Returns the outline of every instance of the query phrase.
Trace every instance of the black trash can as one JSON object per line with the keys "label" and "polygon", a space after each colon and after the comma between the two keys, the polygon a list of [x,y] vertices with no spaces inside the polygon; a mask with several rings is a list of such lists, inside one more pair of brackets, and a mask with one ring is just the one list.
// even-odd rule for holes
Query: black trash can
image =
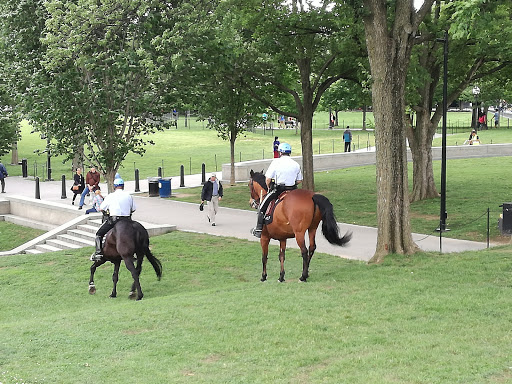
{"label": "black trash can", "polygon": [[512,233],[512,202],[506,202],[508,203],[504,203],[499,207],[503,207],[502,217],[500,219],[501,224],[500,226],[501,234],[504,235],[511,235]]}
{"label": "black trash can", "polygon": [[157,177],[152,177],[148,178],[149,193],[149,197],[158,197],[159,195],[159,178]]}

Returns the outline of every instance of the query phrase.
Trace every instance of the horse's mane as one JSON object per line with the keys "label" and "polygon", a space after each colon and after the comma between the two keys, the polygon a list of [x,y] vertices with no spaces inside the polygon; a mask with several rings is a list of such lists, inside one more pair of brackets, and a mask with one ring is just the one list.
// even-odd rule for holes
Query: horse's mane
{"label": "horse's mane", "polygon": [[266,182],[266,179],[263,173],[258,172],[254,172],[252,176],[252,179],[265,189],[266,191],[268,190]]}

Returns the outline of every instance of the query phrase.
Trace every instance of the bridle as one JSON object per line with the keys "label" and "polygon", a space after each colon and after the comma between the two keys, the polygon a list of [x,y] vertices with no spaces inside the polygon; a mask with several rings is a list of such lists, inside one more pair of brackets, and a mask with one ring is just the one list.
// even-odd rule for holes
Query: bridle
{"label": "bridle", "polygon": [[250,206],[255,209],[258,209],[261,202],[264,196],[267,194],[264,187],[262,186],[257,182],[257,184],[261,187],[259,195],[258,194],[254,186],[254,180],[252,177],[249,182],[249,185],[251,194],[251,198],[249,202]]}

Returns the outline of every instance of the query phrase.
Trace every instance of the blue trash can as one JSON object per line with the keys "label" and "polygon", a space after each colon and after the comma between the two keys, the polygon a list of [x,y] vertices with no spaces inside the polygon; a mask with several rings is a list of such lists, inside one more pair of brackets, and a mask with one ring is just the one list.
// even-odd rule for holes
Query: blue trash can
{"label": "blue trash can", "polygon": [[171,196],[171,178],[160,178],[159,180],[160,186],[159,193],[161,198],[167,198]]}

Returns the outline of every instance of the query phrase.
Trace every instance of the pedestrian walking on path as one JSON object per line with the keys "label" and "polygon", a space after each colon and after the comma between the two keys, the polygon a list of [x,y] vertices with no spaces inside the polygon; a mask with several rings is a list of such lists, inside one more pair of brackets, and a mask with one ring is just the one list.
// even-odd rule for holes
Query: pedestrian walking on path
{"label": "pedestrian walking on path", "polygon": [[206,201],[208,202],[207,207],[207,217],[212,226],[216,226],[216,215],[218,211],[219,206],[219,202],[223,196],[223,188],[221,182],[217,180],[215,172],[214,174],[213,172],[208,180],[203,186],[201,196],[201,205]]}

